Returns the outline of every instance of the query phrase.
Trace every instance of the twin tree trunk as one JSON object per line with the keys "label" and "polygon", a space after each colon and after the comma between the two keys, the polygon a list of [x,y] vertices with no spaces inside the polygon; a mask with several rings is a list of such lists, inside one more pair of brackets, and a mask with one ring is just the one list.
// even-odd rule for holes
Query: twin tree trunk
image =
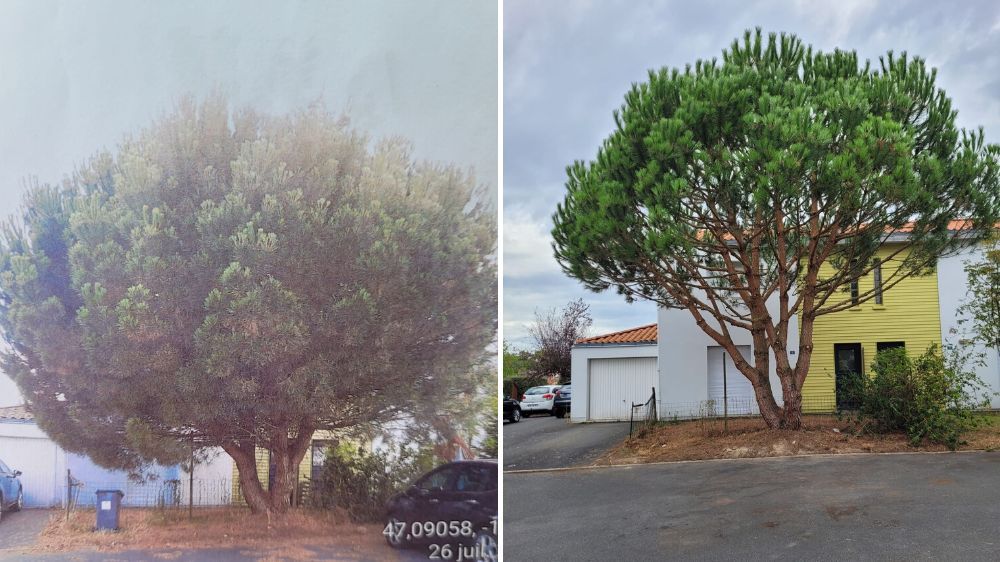
{"label": "twin tree trunk", "polygon": [[253,443],[227,444],[222,447],[232,458],[238,471],[241,492],[252,513],[281,514],[287,512],[292,503],[297,481],[297,469],[309,448],[311,436],[307,434],[294,439],[280,436],[274,439],[269,450],[269,462],[274,472],[269,486],[265,488],[258,475],[256,456],[256,448]]}
{"label": "twin tree trunk", "polygon": [[801,389],[797,382],[794,370],[786,370],[779,367],[777,371],[782,387],[783,406],[778,405],[771,387],[767,368],[761,371],[756,370],[748,377],[754,389],[757,403],[762,417],[770,429],[787,429],[796,430],[801,429],[802,419],[802,394]]}

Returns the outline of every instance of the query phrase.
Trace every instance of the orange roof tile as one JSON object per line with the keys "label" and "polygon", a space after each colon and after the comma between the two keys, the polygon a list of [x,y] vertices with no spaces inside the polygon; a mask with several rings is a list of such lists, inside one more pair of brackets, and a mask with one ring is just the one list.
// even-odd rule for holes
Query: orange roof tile
{"label": "orange roof tile", "polygon": [[34,419],[33,415],[28,411],[26,405],[16,405],[18,406],[0,407],[0,420],[6,419],[13,420],[25,421]]}
{"label": "orange roof tile", "polygon": [[609,344],[632,343],[656,343],[658,335],[657,324],[654,323],[607,334],[578,339],[575,343],[580,344]]}

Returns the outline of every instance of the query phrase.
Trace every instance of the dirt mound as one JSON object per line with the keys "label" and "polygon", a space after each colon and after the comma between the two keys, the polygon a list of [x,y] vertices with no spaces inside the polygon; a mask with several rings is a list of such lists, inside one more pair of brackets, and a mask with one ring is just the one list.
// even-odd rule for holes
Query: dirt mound
{"label": "dirt mound", "polygon": [[[913,447],[905,434],[875,435],[861,431],[849,421],[839,419],[835,416],[805,416],[801,431],[769,430],[760,418],[735,418],[725,422],[720,419],[664,422],[631,439],[627,439],[604,454],[595,464],[599,465],[725,458],[744,458],[818,454],[884,452],[945,451],[944,445],[929,444]],[[1000,448],[1000,416],[987,416],[984,425],[966,435],[966,443],[959,448],[989,450]]]}

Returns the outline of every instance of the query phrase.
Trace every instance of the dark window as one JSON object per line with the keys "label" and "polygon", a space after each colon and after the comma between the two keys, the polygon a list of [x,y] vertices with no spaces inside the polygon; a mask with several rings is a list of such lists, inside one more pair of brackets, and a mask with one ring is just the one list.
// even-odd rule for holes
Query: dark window
{"label": "dark window", "polygon": [[855,279],[851,282],[850,287],[851,301],[853,305],[857,305],[859,301],[859,290],[858,281],[859,280]]}
{"label": "dark window", "polygon": [[854,399],[853,390],[856,385],[856,378],[861,375],[863,362],[862,355],[862,347],[860,343],[834,344],[836,402],[838,410],[855,409],[857,405]]}
{"label": "dark window", "polygon": [[448,467],[439,470],[428,475],[416,484],[417,488],[428,491],[444,491],[449,489],[456,471],[455,467]]}
{"label": "dark window", "polygon": [[463,492],[483,492],[497,489],[497,480],[495,476],[495,471],[491,471],[488,467],[480,466],[466,466],[459,474],[455,486],[456,491]]}
{"label": "dark window", "polygon": [[327,451],[335,444],[330,441],[316,440],[312,442],[311,451],[311,476],[314,478],[318,476],[322,469],[325,463]]}
{"label": "dark window", "polygon": [[880,352],[890,349],[901,348],[905,348],[905,342],[899,341],[895,341],[893,342],[877,342],[877,351]]}
{"label": "dark window", "polygon": [[878,306],[883,304],[882,281],[882,274],[881,263],[880,261],[876,261],[873,272],[874,280],[875,298],[875,302]]}

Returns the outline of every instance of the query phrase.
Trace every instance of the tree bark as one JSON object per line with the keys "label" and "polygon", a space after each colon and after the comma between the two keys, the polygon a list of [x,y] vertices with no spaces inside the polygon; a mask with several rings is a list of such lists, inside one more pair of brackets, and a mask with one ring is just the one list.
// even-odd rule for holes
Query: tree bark
{"label": "tree bark", "polygon": [[269,488],[265,489],[258,476],[255,454],[255,447],[251,445],[224,445],[223,449],[232,457],[237,468],[242,494],[252,513],[286,513],[291,504],[297,481],[297,468],[308,450],[312,432],[308,431],[295,438],[275,438],[269,451],[270,461],[274,466],[274,477]]}
{"label": "tree bark", "polygon": [[242,494],[252,513],[256,514],[270,512],[269,498],[258,477],[256,463],[254,446],[240,446],[227,444],[222,447],[230,456],[236,465]]}
{"label": "tree bark", "polygon": [[302,432],[296,437],[291,439],[285,436],[279,436],[275,438],[271,451],[271,460],[274,467],[274,477],[269,493],[270,506],[271,510],[277,513],[285,513],[291,505],[297,482],[297,469],[309,447],[312,431]]}
{"label": "tree bark", "polygon": [[[782,408],[777,405],[771,388],[769,382],[762,383],[758,380],[753,385],[758,406],[762,417],[769,428],[775,429],[780,427],[783,416]],[[765,381],[768,379],[765,374]]]}
{"label": "tree bark", "polygon": [[801,429],[802,423],[802,398],[801,391],[796,389],[784,392],[784,397],[783,418],[780,428],[796,430]]}

